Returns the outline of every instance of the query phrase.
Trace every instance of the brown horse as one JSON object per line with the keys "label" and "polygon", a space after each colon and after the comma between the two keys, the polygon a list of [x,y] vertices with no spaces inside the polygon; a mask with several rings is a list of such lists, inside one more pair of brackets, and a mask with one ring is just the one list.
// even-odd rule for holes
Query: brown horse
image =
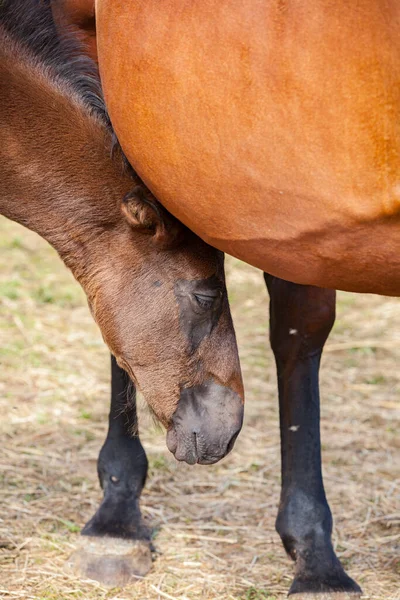
{"label": "brown horse", "polygon": [[[400,85],[400,8],[396,0],[362,0],[353,5],[341,0],[288,1],[206,0],[202,2],[142,0],[132,3],[115,0],[96,0],[99,60],[108,108],[125,152],[160,201],[206,241],[269,272],[300,283],[398,295],[400,291],[399,220]],[[291,284],[267,273],[265,277],[271,300],[271,343],[277,363],[282,443],[282,489],[277,528],[286,549],[297,565],[291,592],[358,591],[358,586],[344,573],[331,544],[332,518],[326,501],[321,472],[318,373],[321,354],[335,316],[335,294],[331,290]],[[62,27],[67,23],[88,43],[88,51],[95,56],[94,0],[54,0]],[[136,483],[130,491],[136,506],[146,469],[143,459],[129,472]],[[132,515],[116,522],[121,531],[138,518]],[[103,452],[108,454],[114,428],[110,418],[110,431]],[[115,414],[116,391],[113,387],[111,415]],[[110,531],[117,531],[116,523],[108,519]]]}
{"label": "brown horse", "polygon": [[84,289],[93,315],[107,344],[119,363],[141,389],[155,414],[168,430],[168,446],[178,459],[190,462],[213,463],[229,452],[241,427],[243,410],[243,392],[235,338],[224,281],[223,256],[187,230],[160,206],[134,174],[124,167],[123,157],[116,151],[112,154],[113,137],[99,89],[96,68],[83,54],[80,44],[72,38],[59,39],[48,5],[40,0],[3,0],[0,5],[0,96],[1,100],[0,195],[0,213],[38,233],[54,247]]}
{"label": "brown horse", "polygon": [[207,242],[272,274],[294,282],[355,291],[400,295],[400,3],[396,0],[359,0],[351,4],[346,0],[205,0],[199,3],[188,0],[139,0],[131,3],[120,0],[96,0],[96,10],[99,63],[106,102],[118,138],[131,163],[162,204]]}

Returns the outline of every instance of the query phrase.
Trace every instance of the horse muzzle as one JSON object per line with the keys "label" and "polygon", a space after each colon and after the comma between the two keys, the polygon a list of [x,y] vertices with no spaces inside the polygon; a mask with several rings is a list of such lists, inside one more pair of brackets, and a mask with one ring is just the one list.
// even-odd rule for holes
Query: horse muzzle
{"label": "horse muzzle", "polygon": [[211,379],[203,384],[182,390],[177,409],[173,415],[171,424],[167,434],[167,446],[178,461],[184,461],[190,464],[212,464],[217,462],[230,452],[242,426],[244,408],[242,398],[230,388],[220,385]]}

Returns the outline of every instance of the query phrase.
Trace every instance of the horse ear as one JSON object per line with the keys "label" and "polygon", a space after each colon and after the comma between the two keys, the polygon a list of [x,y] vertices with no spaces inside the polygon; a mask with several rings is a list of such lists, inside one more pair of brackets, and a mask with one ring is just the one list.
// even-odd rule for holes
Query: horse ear
{"label": "horse ear", "polygon": [[177,246],[183,237],[184,231],[184,226],[162,207],[161,205],[144,185],[139,185],[126,195],[121,204],[121,209],[123,214],[133,229],[152,236],[155,243],[165,249],[170,249]]}
{"label": "horse ear", "polygon": [[133,228],[142,230],[148,233],[155,233],[158,226],[162,225],[162,219],[157,205],[155,199],[152,198],[150,192],[146,193],[146,189],[142,186],[139,185],[126,195],[122,203],[121,208],[123,214]]}

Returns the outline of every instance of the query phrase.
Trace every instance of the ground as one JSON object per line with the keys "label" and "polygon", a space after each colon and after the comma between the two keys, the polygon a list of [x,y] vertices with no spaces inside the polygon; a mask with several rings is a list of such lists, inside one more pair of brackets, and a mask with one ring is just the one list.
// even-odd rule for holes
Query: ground
{"label": "ground", "polygon": [[[109,355],[91,318],[82,292],[49,246],[31,233],[3,219],[0,223],[0,483],[0,599],[65,600],[69,598],[123,600],[269,600],[285,598],[294,571],[273,528],[279,495],[280,468],[275,369],[267,338],[268,304],[261,273],[232,259],[228,261],[230,295],[239,342],[247,396],[245,425],[232,454],[214,467],[179,465],[166,449],[164,432],[155,426],[143,408],[141,412],[141,433],[150,461],[149,479],[142,501],[143,512],[154,528],[154,543],[158,551],[153,569],[146,578],[122,590],[107,590],[92,581],[81,582],[62,568],[77,541],[80,528],[94,512],[101,497],[96,474],[96,458],[105,434],[109,395]],[[399,436],[400,348],[400,300],[340,293],[337,322],[323,358],[321,378],[323,455],[326,490],[335,519],[334,536],[335,547],[350,575],[362,585],[366,598],[377,600],[400,600],[400,440]]]}

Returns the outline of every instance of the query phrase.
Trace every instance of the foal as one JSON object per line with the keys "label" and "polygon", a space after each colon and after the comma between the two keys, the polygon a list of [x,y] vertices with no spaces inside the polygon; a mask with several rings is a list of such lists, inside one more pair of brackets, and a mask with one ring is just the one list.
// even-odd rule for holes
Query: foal
{"label": "foal", "polygon": [[0,213],[38,233],[54,247],[84,289],[93,315],[107,344],[118,362],[142,390],[154,413],[168,430],[168,445],[178,458],[192,462],[212,463],[223,457],[231,448],[241,426],[243,410],[243,392],[235,338],[225,287],[222,254],[205,244],[164,211],[139,180],[128,172],[118,152],[111,153],[113,138],[99,89],[96,70],[91,60],[83,57],[79,41],[58,37],[48,4],[39,0],[3,0],[0,5],[0,96],[1,100],[0,191]]}

